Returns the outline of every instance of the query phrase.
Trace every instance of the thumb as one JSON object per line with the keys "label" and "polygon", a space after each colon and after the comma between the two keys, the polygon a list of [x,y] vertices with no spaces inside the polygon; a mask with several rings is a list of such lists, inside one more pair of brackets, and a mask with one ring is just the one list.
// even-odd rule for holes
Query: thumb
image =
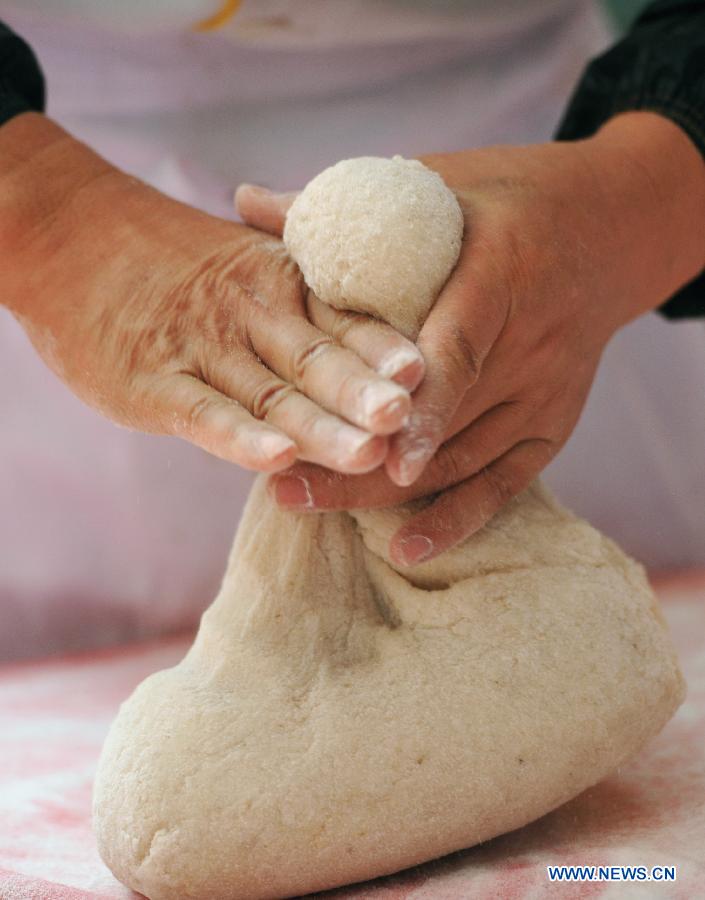
{"label": "thumb", "polygon": [[248,184],[241,184],[235,192],[234,201],[236,210],[246,224],[275,235],[282,236],[287,212],[297,195],[297,192],[276,193],[260,186]]}
{"label": "thumb", "polygon": [[[440,445],[452,432],[452,424],[468,390],[476,384],[485,360],[501,331],[507,318],[507,304],[498,286],[477,266],[465,244],[457,266],[439,296],[420,332],[417,345],[426,363],[426,374],[413,399],[413,408],[407,423],[392,440],[386,463],[387,474],[396,485],[406,487],[416,481]],[[482,410],[482,391],[475,395],[476,405]],[[470,422],[462,422],[462,428]]]}

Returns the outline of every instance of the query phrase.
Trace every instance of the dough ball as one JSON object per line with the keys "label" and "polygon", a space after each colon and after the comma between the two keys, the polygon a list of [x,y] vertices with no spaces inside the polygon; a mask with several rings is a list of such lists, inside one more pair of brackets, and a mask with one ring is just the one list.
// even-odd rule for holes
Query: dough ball
{"label": "dough ball", "polygon": [[418,161],[395,158],[363,157],[341,161],[316,176],[295,200],[288,214],[284,234],[284,242],[303,274],[306,282],[319,298],[337,308],[365,312],[381,318],[413,340],[458,259],[463,231],[463,216],[455,196],[438,175]]}

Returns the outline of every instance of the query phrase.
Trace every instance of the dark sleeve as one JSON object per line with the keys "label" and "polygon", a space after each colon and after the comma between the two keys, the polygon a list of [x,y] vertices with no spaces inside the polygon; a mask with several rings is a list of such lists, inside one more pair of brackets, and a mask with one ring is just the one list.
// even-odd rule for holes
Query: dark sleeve
{"label": "dark sleeve", "polygon": [[[664,115],[678,124],[689,136],[705,158],[705,0],[658,0],[647,7],[621,41],[589,64],[571,99],[557,132],[556,140],[573,140],[593,135],[612,115],[631,110],[650,110]],[[705,271],[661,307],[660,312],[668,318],[705,317]]]}
{"label": "dark sleeve", "polygon": [[45,107],[45,90],[44,79],[35,55],[25,41],[0,22],[0,126],[17,114],[31,110],[43,112]]}

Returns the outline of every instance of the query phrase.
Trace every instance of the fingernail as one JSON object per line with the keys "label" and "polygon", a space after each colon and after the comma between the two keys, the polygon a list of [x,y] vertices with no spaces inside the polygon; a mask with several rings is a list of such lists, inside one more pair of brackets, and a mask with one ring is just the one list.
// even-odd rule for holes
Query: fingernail
{"label": "fingernail", "polygon": [[410,348],[399,348],[391,352],[383,358],[377,370],[381,377],[390,378],[396,375],[410,365],[414,363],[420,363],[424,361],[421,353]]}
{"label": "fingernail", "polygon": [[338,436],[338,442],[342,455],[346,458],[356,457],[374,438],[374,436],[352,427],[346,427],[344,426],[339,429]]}
{"label": "fingernail", "polygon": [[434,451],[434,445],[429,439],[419,439],[415,444],[400,457],[398,465],[398,474],[397,483],[401,486],[409,486],[419,477],[426,465],[433,455]]}
{"label": "fingernail", "polygon": [[280,506],[308,509],[315,507],[309,483],[304,477],[296,475],[280,475],[274,477],[274,492],[276,501]]}
{"label": "fingernail", "polygon": [[274,459],[288,452],[297,445],[288,437],[273,432],[261,433],[255,439],[255,443],[260,453],[268,459]]}
{"label": "fingernail", "polygon": [[388,444],[386,438],[380,435],[369,434],[354,428],[341,428],[339,432],[335,454],[336,461],[333,467],[346,471],[354,471],[360,473],[371,470],[381,464],[386,454]]}
{"label": "fingernail", "polygon": [[299,192],[293,191],[279,192],[269,191],[268,193],[276,200],[281,207],[288,208],[296,198]]}
{"label": "fingernail", "polygon": [[[393,402],[385,410],[385,418],[392,419],[398,416],[403,409],[408,409],[408,403],[406,399],[401,399]],[[409,424],[410,418],[410,413],[408,413],[402,417],[400,421],[400,429],[405,427]]]}
{"label": "fingernail", "polygon": [[365,384],[361,392],[361,404],[363,416],[366,424],[370,425],[379,417],[390,418],[409,405],[409,395],[404,389],[389,382]]}
{"label": "fingernail", "polygon": [[260,185],[244,182],[239,184],[236,190],[236,196],[240,191],[247,190],[259,194],[263,194],[270,193],[268,189],[265,188]]}
{"label": "fingernail", "polygon": [[432,554],[434,547],[432,542],[428,537],[421,535],[411,535],[399,541],[400,555],[402,560],[405,565],[413,565],[426,559]]}

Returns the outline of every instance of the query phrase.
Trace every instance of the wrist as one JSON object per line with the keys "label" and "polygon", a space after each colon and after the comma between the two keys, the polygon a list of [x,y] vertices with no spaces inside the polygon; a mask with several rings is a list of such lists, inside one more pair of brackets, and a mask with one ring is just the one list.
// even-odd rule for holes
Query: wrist
{"label": "wrist", "polygon": [[600,201],[605,212],[599,224],[611,246],[610,256],[615,260],[616,276],[611,298],[615,329],[661,304],[702,271],[705,263],[705,161],[686,133],[675,123],[656,112],[623,113],[608,121],[597,134],[580,145],[600,182]]}
{"label": "wrist", "polygon": [[[221,232],[235,247],[251,231],[240,224],[217,219],[178,203],[115,167],[42,115],[29,113],[17,117],[0,128],[0,302],[29,325],[45,326],[53,332],[65,325],[67,316],[78,312],[86,300],[111,290],[130,295],[155,269],[155,264],[167,264],[171,255],[185,266],[208,255]],[[102,292],[89,289],[96,282],[104,286]]]}

